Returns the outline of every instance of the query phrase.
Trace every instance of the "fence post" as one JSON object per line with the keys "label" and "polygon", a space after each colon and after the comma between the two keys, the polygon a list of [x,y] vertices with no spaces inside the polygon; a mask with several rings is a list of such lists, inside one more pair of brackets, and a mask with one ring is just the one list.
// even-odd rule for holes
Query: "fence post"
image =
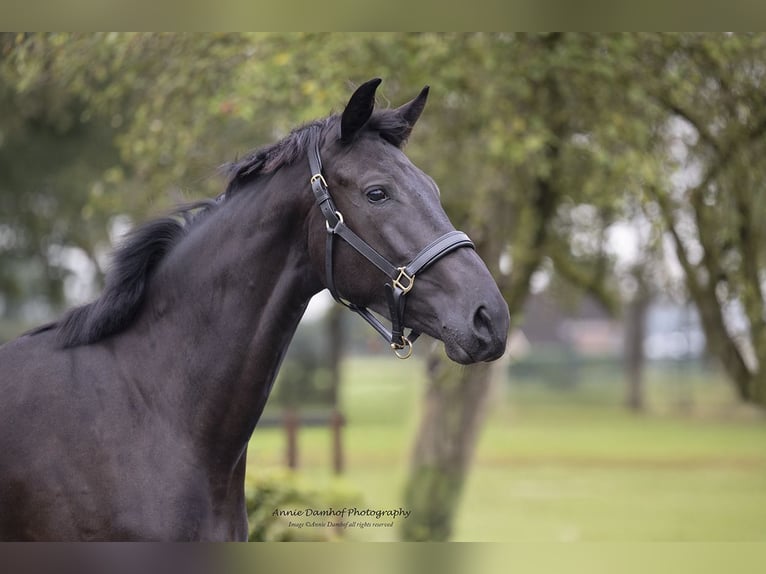
{"label": "fence post", "polygon": [[342,413],[335,407],[331,413],[330,424],[332,436],[332,450],[333,468],[336,475],[342,474],[344,470],[345,464],[342,439],[342,428],[345,423]]}
{"label": "fence post", "polygon": [[295,407],[287,407],[284,411],[283,420],[286,436],[286,452],[287,466],[294,471],[298,466],[298,436],[299,418]]}

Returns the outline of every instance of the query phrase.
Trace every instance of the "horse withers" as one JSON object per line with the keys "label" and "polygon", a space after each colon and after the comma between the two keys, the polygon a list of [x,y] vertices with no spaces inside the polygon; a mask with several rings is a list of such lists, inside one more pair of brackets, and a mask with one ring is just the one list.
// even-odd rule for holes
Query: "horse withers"
{"label": "horse withers", "polygon": [[[248,532],[244,492],[247,444],[264,407],[281,361],[310,298],[324,287],[370,322],[401,357],[409,355],[414,339],[420,331],[444,342],[448,357],[463,364],[496,359],[504,352],[509,325],[508,309],[492,277],[465,235],[455,230],[440,205],[437,184],[406,158],[401,149],[424,107],[428,89],[400,108],[373,111],[377,78],[358,87],[343,112],[306,125],[228,167],[228,187],[217,201],[203,202],[137,228],[116,251],[102,293],[95,301],[66,313],[60,321],[35,329],[0,348],[0,540],[246,540]],[[390,330],[376,314],[392,321]]]}

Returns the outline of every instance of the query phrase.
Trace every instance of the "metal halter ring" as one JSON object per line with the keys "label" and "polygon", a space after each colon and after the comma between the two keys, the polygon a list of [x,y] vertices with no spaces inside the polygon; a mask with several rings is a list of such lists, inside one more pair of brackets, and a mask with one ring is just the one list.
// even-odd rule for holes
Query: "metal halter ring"
{"label": "metal halter ring", "polygon": [[[400,359],[408,359],[412,355],[413,349],[412,343],[410,341],[407,337],[402,336],[402,340],[404,341],[404,346],[397,343],[391,343],[391,347],[395,355]],[[400,353],[401,350],[404,353]]]}
{"label": "metal halter ring", "polygon": [[[412,288],[414,284],[415,275],[407,275],[405,267],[400,267],[396,269],[399,271],[399,275],[393,280],[393,286],[396,287],[402,291],[402,295],[408,293]],[[403,278],[407,283],[402,283]]]}
{"label": "metal halter ring", "polygon": [[338,222],[336,223],[334,227],[330,227],[329,223],[327,220],[325,221],[327,233],[334,233],[336,228],[339,224],[344,223],[344,220],[342,214],[338,211],[336,209],[335,214],[338,219]]}

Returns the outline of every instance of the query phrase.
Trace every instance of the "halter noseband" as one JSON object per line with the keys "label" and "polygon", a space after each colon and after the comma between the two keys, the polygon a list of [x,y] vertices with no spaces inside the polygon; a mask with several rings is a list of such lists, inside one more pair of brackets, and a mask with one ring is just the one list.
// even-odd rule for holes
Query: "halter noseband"
{"label": "halter noseband", "polygon": [[[325,219],[327,234],[325,268],[327,287],[334,299],[362,317],[389,343],[396,356],[402,359],[410,358],[412,351],[412,345],[421,334],[413,329],[406,337],[404,333],[404,316],[406,305],[406,296],[413,288],[416,275],[426,269],[441,258],[459,248],[466,247],[474,248],[474,244],[465,233],[458,231],[448,232],[426,246],[405,266],[395,266],[362,239],[345,224],[342,214],[336,208],[323,175],[318,142],[308,154],[311,173],[310,183],[318,205]],[[334,239],[338,235],[392,280],[384,286],[392,323],[391,331],[368,309],[342,299],[337,292],[333,276],[333,253]]]}

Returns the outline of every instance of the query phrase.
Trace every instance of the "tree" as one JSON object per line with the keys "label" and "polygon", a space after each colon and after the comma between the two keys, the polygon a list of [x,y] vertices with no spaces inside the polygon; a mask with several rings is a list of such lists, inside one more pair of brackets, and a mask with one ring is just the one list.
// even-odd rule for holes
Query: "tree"
{"label": "tree", "polygon": [[[445,101],[466,101],[464,112],[470,121],[457,125],[455,109],[450,111],[456,134],[446,140],[459,142],[460,150],[454,153],[469,167],[442,177],[445,202],[476,240],[478,250],[497,277],[513,316],[519,314],[534,275],[548,263],[550,270],[616,310],[618,297],[607,281],[613,261],[605,247],[605,231],[625,210],[624,193],[642,184],[635,167],[652,167],[643,156],[648,137],[639,117],[614,93],[612,82],[618,77],[622,60],[632,56],[636,47],[629,36],[551,35],[475,36],[459,44],[461,55],[449,54],[463,72]],[[414,513],[404,526],[403,537],[415,540],[446,540],[450,535],[460,493],[476,443],[491,385],[491,365],[457,368],[438,355],[429,359],[429,383],[405,496]]]}
{"label": "tree", "polygon": [[766,262],[762,246],[764,239],[762,222],[766,213],[766,173],[762,160],[766,147],[766,97],[764,93],[764,64],[766,60],[766,38],[759,34],[688,34],[650,36],[646,42],[646,64],[640,77],[650,97],[665,115],[664,134],[669,167],[676,176],[648,188],[671,239],[675,254],[682,269],[688,294],[699,311],[709,350],[717,357],[743,400],[766,408],[766,335],[764,289]]}
{"label": "tree", "polygon": [[[200,174],[199,157],[221,147],[235,131],[221,128],[231,118],[224,101],[227,79],[236,77],[236,65],[247,59],[242,36],[101,34],[4,34],[0,36],[0,206],[2,210],[0,253],[0,314],[22,321],[32,305],[38,309],[31,320],[43,320],[66,304],[65,287],[76,266],[90,265],[97,281],[104,270],[109,242],[110,223],[115,215],[142,217],[151,203],[168,206],[182,198],[180,193],[171,201],[167,190]],[[206,172],[212,171],[206,154]]]}
{"label": "tree", "polygon": [[106,123],[89,119],[86,106],[64,78],[56,74],[56,44],[52,37],[17,34],[0,34],[0,214],[0,314],[17,321],[23,320],[23,313],[32,313],[38,320],[65,301],[65,286],[72,276],[72,258],[88,259],[95,268],[98,245],[106,241],[108,215],[97,208],[94,201],[102,195],[104,173],[117,159],[110,126]]}

